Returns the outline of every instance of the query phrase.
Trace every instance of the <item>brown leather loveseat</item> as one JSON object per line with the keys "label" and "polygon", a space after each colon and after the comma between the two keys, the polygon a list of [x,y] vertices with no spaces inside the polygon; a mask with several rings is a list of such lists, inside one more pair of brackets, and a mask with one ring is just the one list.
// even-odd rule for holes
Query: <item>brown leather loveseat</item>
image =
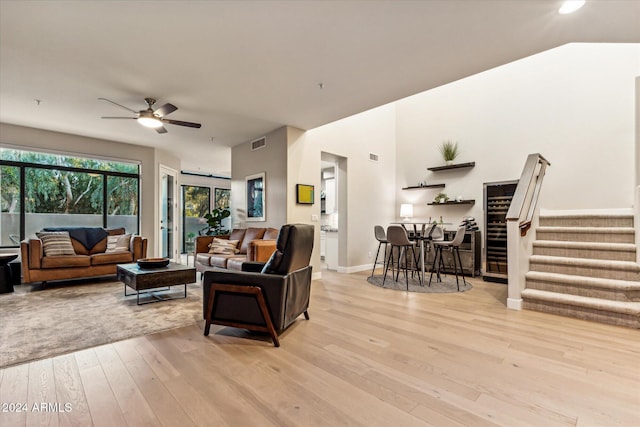
{"label": "brown leather loveseat", "polygon": [[[249,228],[245,229],[234,229],[229,235],[219,236],[197,236],[195,246],[195,269],[201,273],[215,268],[219,268],[237,270],[242,270],[242,264],[247,261],[260,262],[266,262],[270,257],[276,248],[276,241],[279,230],[272,228]],[[218,254],[212,247],[215,239],[232,242],[231,249],[235,246],[235,250],[221,251]]]}
{"label": "brown leather loveseat", "polygon": [[109,275],[116,275],[116,264],[132,263],[146,256],[147,248],[147,239],[137,235],[126,234],[125,228],[107,229],[99,227],[61,227],[57,228],[45,228],[35,236],[21,241],[21,252],[23,283],[43,282],[43,286],[48,281],[73,279]]}

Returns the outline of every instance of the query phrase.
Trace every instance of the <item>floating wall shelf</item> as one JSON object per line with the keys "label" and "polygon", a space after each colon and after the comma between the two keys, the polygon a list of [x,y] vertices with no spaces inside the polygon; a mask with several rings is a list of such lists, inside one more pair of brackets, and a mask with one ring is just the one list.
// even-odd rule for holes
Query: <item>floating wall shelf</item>
{"label": "floating wall shelf", "polygon": [[429,202],[428,205],[463,205],[467,204],[470,205],[475,204],[475,200],[463,200],[461,201],[448,201],[444,203],[441,203]]}
{"label": "floating wall shelf", "polygon": [[422,189],[439,188],[444,188],[445,186],[445,184],[429,184],[431,185],[415,186],[410,186],[402,188],[402,190]]}
{"label": "floating wall shelf", "polygon": [[466,162],[468,163],[463,163],[450,165],[433,167],[427,168],[428,170],[433,171],[439,171],[453,169],[466,168],[470,168],[475,166],[475,162]]}

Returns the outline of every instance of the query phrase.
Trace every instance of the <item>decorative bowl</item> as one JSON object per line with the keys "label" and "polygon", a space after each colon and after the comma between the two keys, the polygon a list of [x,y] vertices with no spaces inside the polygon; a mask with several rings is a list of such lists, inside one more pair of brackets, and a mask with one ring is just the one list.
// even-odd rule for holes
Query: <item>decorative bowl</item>
{"label": "decorative bowl", "polygon": [[164,267],[168,265],[170,261],[169,258],[142,258],[144,259],[139,259],[137,262],[138,266],[142,268],[157,268]]}

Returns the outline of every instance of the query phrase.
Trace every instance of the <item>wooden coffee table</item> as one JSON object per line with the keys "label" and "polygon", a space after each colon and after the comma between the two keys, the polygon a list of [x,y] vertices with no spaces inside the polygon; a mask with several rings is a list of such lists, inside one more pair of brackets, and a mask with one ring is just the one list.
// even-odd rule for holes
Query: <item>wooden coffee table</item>
{"label": "wooden coffee table", "polygon": [[[124,290],[125,296],[137,295],[137,305],[138,305],[175,299],[186,298],[187,294],[187,284],[196,282],[196,272],[195,268],[171,262],[166,267],[152,268],[140,268],[137,263],[117,265],[117,279],[124,283]],[[173,286],[178,286],[184,284],[184,296],[178,297],[159,296],[157,292],[163,290],[168,290]],[[140,294],[149,294],[156,299],[140,303]],[[136,293],[127,294],[127,286],[135,290]]]}

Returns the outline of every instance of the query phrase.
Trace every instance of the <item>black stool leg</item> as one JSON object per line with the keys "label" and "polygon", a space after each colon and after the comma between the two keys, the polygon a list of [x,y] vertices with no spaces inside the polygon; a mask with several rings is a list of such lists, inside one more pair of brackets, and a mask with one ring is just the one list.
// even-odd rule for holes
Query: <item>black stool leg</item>
{"label": "black stool leg", "polygon": [[[393,246],[392,244],[391,248],[384,271],[383,281],[383,285],[384,285],[389,267],[389,265],[392,265],[393,261]],[[392,276],[393,274],[393,269],[392,271]]]}
{"label": "black stool leg", "polygon": [[[411,248],[413,253],[415,266],[415,271],[418,275],[419,281],[420,286],[422,286],[422,278],[420,272],[421,264],[420,266],[420,261],[417,256],[415,252],[415,248],[412,246]],[[412,277],[414,277],[414,271],[412,271]]]}
{"label": "black stool leg", "polygon": [[[432,277],[436,267],[436,263],[438,259],[438,255],[439,255],[441,251],[441,247],[439,245],[435,245],[435,249],[434,258],[430,274],[429,281],[429,286],[431,285]],[[437,277],[439,277],[440,271],[440,267],[438,264],[438,268]]]}
{"label": "black stool leg", "polygon": [[374,261],[373,266],[372,272],[370,277],[373,277],[377,263],[377,260],[379,255],[380,249],[382,245],[382,242],[379,242],[379,244],[377,250],[376,256]]}
{"label": "black stool leg", "polygon": [[452,247],[451,250],[451,257],[453,261],[454,267],[454,273],[456,278],[456,282],[458,290],[459,291],[458,271],[456,263],[456,258],[455,253],[457,248],[456,247]]}
{"label": "black stool leg", "polygon": [[[466,286],[467,285],[465,279],[461,261],[461,258],[459,253],[459,249],[457,246],[455,249],[457,254],[458,260],[460,266],[461,274],[463,280],[463,284]],[[459,285],[458,287],[458,292],[459,290]]]}
{"label": "black stool leg", "polygon": [[[395,281],[397,282],[398,281],[401,268],[401,260],[402,258],[405,254],[405,248],[402,246],[398,246],[398,251],[397,265],[396,276]],[[406,268],[406,261],[405,263],[405,270]]]}
{"label": "black stool leg", "polygon": [[408,292],[408,252],[405,246],[402,247],[402,251],[404,254],[404,260],[405,264],[404,267],[404,271],[406,283],[406,288]]}

